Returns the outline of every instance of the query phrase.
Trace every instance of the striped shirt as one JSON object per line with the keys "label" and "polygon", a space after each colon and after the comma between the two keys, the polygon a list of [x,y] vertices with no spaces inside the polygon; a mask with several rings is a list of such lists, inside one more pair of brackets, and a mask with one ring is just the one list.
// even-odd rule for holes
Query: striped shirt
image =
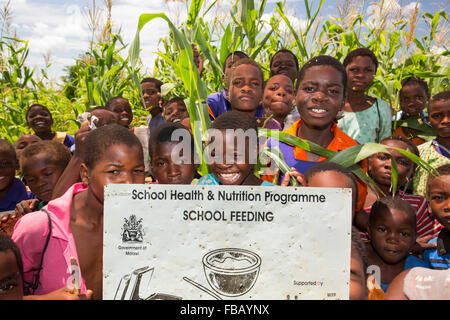
{"label": "striped shirt", "polygon": [[[419,238],[430,235],[437,236],[443,227],[428,211],[428,203],[425,198],[419,195],[408,194],[403,192],[399,192],[397,196],[402,199],[406,200],[413,208],[416,212],[416,228],[417,238]],[[363,241],[369,241],[369,235],[364,232],[360,232],[360,235]],[[370,216],[371,206],[364,209]]]}

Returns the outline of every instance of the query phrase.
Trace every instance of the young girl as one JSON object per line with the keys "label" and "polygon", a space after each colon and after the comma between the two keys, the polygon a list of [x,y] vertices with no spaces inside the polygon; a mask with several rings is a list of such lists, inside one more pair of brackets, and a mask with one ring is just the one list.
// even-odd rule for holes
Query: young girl
{"label": "young girl", "polygon": [[[258,152],[257,133],[256,119],[242,112],[232,110],[221,115],[212,123],[210,134],[214,133],[210,138],[214,137],[216,140],[210,141],[208,146],[211,158],[209,160],[210,168],[212,173],[202,177],[198,182],[199,185],[261,185],[266,186],[272,184],[258,178],[254,173],[254,169]],[[238,129],[246,133],[240,136],[237,132]]]}
{"label": "young girl", "polygon": [[410,261],[419,260],[409,254],[415,242],[416,234],[416,219],[414,209],[404,200],[397,197],[388,197],[381,198],[374,203],[371,210],[369,225],[369,232],[371,240],[367,245],[367,249],[369,264],[375,272],[373,275],[376,280],[381,281],[378,283],[385,292],[394,278],[402,271],[411,267]]}
{"label": "young girl", "polygon": [[27,109],[26,116],[26,121],[28,126],[34,131],[37,136],[43,140],[54,140],[62,143],[69,148],[75,143],[74,138],[68,134],[63,132],[53,132],[51,127],[54,123],[51,113],[47,107],[39,104],[33,104]]}
{"label": "young girl", "polygon": [[23,286],[22,282],[23,274],[23,265],[19,249],[15,243],[6,235],[0,233],[0,300],[23,300]]}
{"label": "young girl", "polygon": [[270,70],[270,77],[276,75],[283,74],[291,79],[293,85],[297,80],[299,69],[299,65],[297,57],[290,50],[286,49],[282,49],[278,51],[271,57],[269,66]]}
{"label": "young girl", "polygon": [[290,78],[282,74],[276,75],[269,78],[264,88],[263,101],[263,106],[266,116],[272,116],[272,119],[276,120],[282,131],[285,127],[288,115],[297,116],[296,122],[299,118],[299,115],[295,107],[295,92],[293,84]]}
{"label": "young girl", "polygon": [[[397,184],[398,184],[396,196],[407,201],[412,206],[416,213],[416,219],[418,242],[423,244],[429,237],[434,236],[443,228],[432,218],[428,212],[428,206],[425,198],[419,195],[415,195],[408,193],[403,190],[408,184],[414,173],[416,166],[411,160],[396,150],[389,149],[396,163],[398,176]],[[368,158],[368,173],[385,195],[386,196],[391,194],[391,159],[388,154],[378,153]],[[393,147],[406,150],[418,156],[419,154],[417,148],[413,142],[401,136],[391,136],[381,141],[382,144],[388,147]],[[366,199],[365,206],[365,210],[369,215],[372,205],[376,199],[383,196],[382,194],[369,189]],[[367,241],[367,235],[363,234],[361,236]]]}
{"label": "young girl", "polygon": [[55,141],[44,140],[31,145],[23,150],[19,163],[23,175],[23,179],[32,192],[38,199],[23,201],[16,206],[18,213],[23,215],[36,210],[39,210],[52,199],[53,190],[59,178],[65,169],[71,158],[71,152],[61,144]]}
{"label": "young girl", "polygon": [[[172,123],[168,122],[158,127],[151,135],[149,142],[150,163],[153,177],[155,178],[157,183],[164,184],[191,184],[197,173],[198,165],[195,164],[194,160],[195,149],[193,136],[189,130],[180,123]],[[177,153],[175,149],[179,148]]]}
{"label": "young girl", "polygon": [[105,108],[110,111],[116,114],[117,118],[117,123],[122,126],[128,129],[133,119],[133,113],[131,107],[131,106],[128,100],[122,97],[114,97],[107,101]]}
{"label": "young girl", "polygon": [[[400,97],[400,103],[401,111],[399,117],[399,121],[405,121],[409,119],[416,119],[417,125],[424,128],[428,132],[432,130],[426,120],[426,115],[423,111],[427,104],[430,97],[427,84],[423,79],[414,77],[408,77],[403,79],[401,83],[402,87],[399,93]],[[397,122],[397,127],[394,134],[406,137],[412,140],[415,145],[419,145],[425,142],[425,140],[417,135],[425,132],[420,130],[399,125],[402,123]]]}
{"label": "young girl", "polygon": [[347,93],[343,113],[343,117],[338,120],[338,125],[341,130],[361,144],[369,142],[379,142],[384,138],[391,135],[391,109],[386,101],[366,95],[365,92],[372,84],[378,65],[378,60],[372,51],[366,48],[359,48],[349,53],[344,60],[343,64],[346,70],[348,76],[347,87]]}
{"label": "young girl", "polygon": [[[103,205],[104,199],[104,185],[114,183],[143,184],[145,177],[142,146],[136,136],[125,128],[116,124],[111,124],[92,131],[86,136],[85,143],[84,160],[80,168],[81,183],[74,184],[62,197],[52,200],[43,210],[24,215],[16,225],[12,238],[20,249],[24,265],[24,281],[32,294],[40,296],[27,296],[26,299],[77,299],[102,298]],[[73,256],[80,269],[80,294],[67,287],[71,280],[70,265]],[[36,273],[40,273],[38,286],[31,286],[36,282]],[[48,244],[44,253],[44,246],[49,236]],[[43,259],[40,271],[39,270],[42,255]]]}

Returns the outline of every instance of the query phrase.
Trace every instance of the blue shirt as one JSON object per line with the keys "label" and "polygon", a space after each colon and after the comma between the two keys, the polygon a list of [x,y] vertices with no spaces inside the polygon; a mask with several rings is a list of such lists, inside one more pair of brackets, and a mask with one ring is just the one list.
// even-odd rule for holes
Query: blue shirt
{"label": "blue shirt", "polygon": [[[207,98],[207,105],[209,114],[212,121],[216,118],[221,114],[231,110],[231,105],[230,101],[226,97],[226,92],[224,88],[219,92],[211,93]],[[263,113],[263,109],[261,103],[257,108],[255,112],[255,118],[262,118]]]}
{"label": "blue shirt", "polygon": [[[221,185],[220,181],[218,179],[214,174],[210,173],[200,178],[197,184],[198,185]],[[273,186],[275,185],[271,183],[266,181],[263,181],[261,185],[262,186]]]}
{"label": "blue shirt", "polygon": [[14,178],[8,190],[8,191],[2,199],[0,199],[0,212],[14,210],[17,204],[22,201],[25,200],[36,198],[32,193],[27,191],[25,186],[21,180]]}
{"label": "blue shirt", "polygon": [[152,130],[156,129],[159,126],[165,123],[166,122],[163,116],[161,111],[159,114],[154,117],[151,117],[151,116],[147,119],[147,123],[149,130],[149,135],[151,135]]}

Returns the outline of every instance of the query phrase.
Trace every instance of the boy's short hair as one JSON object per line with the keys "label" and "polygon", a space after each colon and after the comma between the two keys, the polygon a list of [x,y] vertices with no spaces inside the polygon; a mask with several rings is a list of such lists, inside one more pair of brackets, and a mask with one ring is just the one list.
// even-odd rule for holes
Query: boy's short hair
{"label": "boy's short hair", "polygon": [[71,158],[71,154],[67,147],[65,147],[62,143],[52,140],[42,140],[28,146],[24,149],[21,155],[19,160],[21,169],[25,160],[39,154],[44,154],[48,156],[58,167],[65,169]]}
{"label": "boy's short hair", "polygon": [[110,99],[106,102],[105,107],[108,111],[111,111],[112,107],[116,102],[123,101],[127,102],[129,105],[129,101],[127,99],[120,96],[117,96]]}
{"label": "boy's short hair", "polygon": [[250,65],[255,67],[260,75],[261,81],[261,87],[263,87],[264,79],[264,75],[261,67],[258,63],[253,60],[249,58],[243,58],[233,63],[232,68],[231,66],[230,79],[227,81],[231,81],[234,72],[237,67],[241,65]]}
{"label": "boy's short hair", "polygon": [[354,203],[356,208],[358,201],[358,187],[357,180],[354,174],[347,168],[343,167],[343,166],[333,162],[322,162],[307,169],[305,173],[305,178],[307,182],[316,174],[322,172],[326,172],[331,171],[340,173],[344,175],[350,179],[352,184],[353,193],[355,196]]}
{"label": "boy's short hair", "polygon": [[386,211],[391,212],[391,209],[394,209],[402,211],[406,213],[414,224],[414,231],[416,227],[416,212],[409,202],[405,200],[398,197],[386,196],[375,201],[371,208],[369,219],[369,224],[374,225],[375,220],[381,213]]}
{"label": "boy's short hair", "polygon": [[236,130],[237,129],[242,129],[245,131],[249,129],[254,129],[257,133],[257,122],[255,117],[251,117],[246,113],[236,110],[232,110],[221,114],[217,117],[215,121],[212,121],[211,128],[221,130],[232,129]]}
{"label": "boy's short hair", "polygon": [[223,62],[222,71],[225,72],[226,65],[225,64],[226,60],[231,56],[237,56],[242,59],[243,58],[249,58],[247,54],[241,51],[233,51],[228,54]]}
{"label": "boy's short hair", "polygon": [[85,139],[84,146],[84,157],[83,161],[89,169],[92,169],[103,156],[106,150],[115,145],[123,144],[129,147],[137,147],[142,155],[143,157],[143,152],[142,145],[137,136],[128,129],[117,124],[113,123],[96,129],[88,133]]}
{"label": "boy's short hair", "polygon": [[16,152],[13,145],[7,140],[5,139],[0,139],[0,152],[5,152],[11,155],[11,156],[14,161],[17,159]]}
{"label": "boy's short hair", "polygon": [[366,246],[361,238],[361,237],[358,230],[357,230],[355,226],[352,226],[352,230],[351,239],[352,246],[360,256],[363,263],[364,273],[364,275],[367,279],[367,270],[369,266],[369,261]]}
{"label": "boy's short hair", "polygon": [[450,90],[445,90],[447,91],[440,92],[433,96],[430,101],[430,104],[437,101],[446,100],[450,99]]}
{"label": "boy's short hair", "polygon": [[163,84],[163,82],[158,79],[150,77],[145,77],[147,78],[142,79],[140,83],[142,86],[142,84],[147,82],[152,83],[154,83],[159,92],[161,92],[161,87]]}
{"label": "boy's short hair", "polygon": [[29,106],[26,111],[25,118],[25,119],[27,118],[29,113],[31,109],[35,107],[39,107],[45,109],[49,114],[51,119],[52,117],[52,115],[50,111],[46,106],[39,104],[33,104]]}
{"label": "boy's short hair", "polygon": [[20,251],[18,247],[10,237],[5,234],[1,233],[0,234],[0,252],[6,252],[10,249],[12,251],[14,255],[16,260],[17,266],[22,277],[23,279],[23,264]]}
{"label": "boy's short hair", "polygon": [[194,156],[195,149],[194,140],[192,133],[184,126],[180,123],[167,122],[159,126],[154,130],[152,132],[149,139],[149,145],[148,147],[150,159],[154,154],[154,149],[158,144],[176,142],[182,142],[181,136],[186,136],[184,135],[179,135],[180,139],[178,141],[172,139],[172,135],[176,130],[180,130],[184,131],[189,136],[191,148]]}
{"label": "boy's short hair", "polygon": [[170,104],[175,103],[180,104],[187,108],[183,98],[178,97],[174,97],[169,100],[169,101],[165,103],[165,107],[169,106]]}
{"label": "boy's short hair", "polygon": [[333,57],[326,55],[320,55],[315,57],[314,57],[305,63],[298,73],[298,77],[296,87],[296,91],[298,88],[300,83],[303,79],[306,72],[309,68],[316,66],[330,66],[336,69],[342,75],[343,91],[344,97],[346,93],[347,83],[347,74],[345,68],[341,62]]}
{"label": "boy's short hair", "polygon": [[427,183],[427,190],[426,195],[428,199],[429,192],[429,188],[433,180],[439,177],[443,176],[450,175],[450,164],[444,164],[436,169],[436,170],[438,174],[436,175],[430,173],[428,176]]}
{"label": "boy's short hair", "polygon": [[424,79],[418,77],[412,76],[409,77],[405,78],[401,81],[401,85],[402,87],[400,90],[400,94],[402,93],[403,87],[407,86],[408,85],[412,85],[416,84],[420,86],[425,92],[428,98],[430,96],[429,91],[428,85]]}
{"label": "boy's short hair", "polygon": [[275,54],[274,53],[270,59],[269,68],[271,68],[273,63],[273,60],[276,55],[280,53],[289,53],[294,59],[296,66],[298,72],[299,68],[299,64],[297,56],[291,51],[283,48],[283,49],[278,50]]}
{"label": "boy's short hair", "polygon": [[347,54],[347,55],[344,59],[343,63],[344,67],[345,67],[353,61],[353,59],[359,56],[366,56],[370,58],[374,64],[375,66],[375,71],[377,71],[378,65],[378,60],[375,54],[370,49],[366,48],[359,48],[354,50]]}

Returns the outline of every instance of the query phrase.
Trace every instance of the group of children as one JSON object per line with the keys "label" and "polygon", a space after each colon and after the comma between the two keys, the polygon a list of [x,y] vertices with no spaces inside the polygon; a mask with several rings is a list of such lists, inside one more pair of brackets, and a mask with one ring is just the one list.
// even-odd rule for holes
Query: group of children
{"label": "group of children", "polygon": [[[365,47],[349,52],[343,63],[330,56],[323,55],[312,58],[300,69],[296,56],[288,50],[279,50],[270,61],[270,77],[266,81],[260,65],[240,51],[230,53],[224,62],[223,69],[225,87],[220,92],[209,94],[207,108],[215,135],[204,147],[219,145],[208,153],[209,175],[199,176],[196,150],[188,113],[183,99],[175,97],[165,103],[161,97],[162,81],[147,77],[141,81],[142,99],[141,104],[149,111],[148,132],[149,171],[146,170],[143,144],[131,126],[133,114],[129,101],[122,97],[114,97],[103,107],[92,108],[74,138],[67,134],[52,131],[52,116],[47,107],[36,104],[29,107],[26,113],[27,124],[35,134],[20,137],[14,145],[0,139],[0,212],[9,211],[0,220],[0,299],[102,299],[103,185],[113,183],[146,183],[214,185],[289,186],[291,177],[303,186],[351,188],[353,197],[350,285],[350,299],[372,299],[397,298],[398,285],[391,290],[389,284],[398,282],[396,276],[406,277],[405,270],[420,268],[448,271],[450,264],[450,91],[444,91],[430,98],[427,85],[422,79],[411,77],[404,80],[400,92],[401,120],[415,119],[435,131],[435,137],[427,142],[420,136],[421,130],[402,126],[391,128],[397,121],[386,101],[366,95],[379,65],[375,55]],[[252,133],[258,138],[258,128],[278,130],[336,152],[367,142],[376,142],[385,146],[391,154],[379,152],[358,164],[372,180],[375,186],[368,186],[348,169],[327,160],[324,156],[272,138],[267,139],[263,145],[254,142],[248,134],[241,142],[234,133],[237,129]],[[291,171],[283,172],[269,163],[263,173],[255,165],[254,156],[260,153],[261,147],[278,148]],[[74,259],[80,268],[81,281],[79,290],[70,285],[68,271]],[[406,157],[404,150],[419,157],[435,170],[432,174]],[[398,190],[392,195],[392,170],[396,166]],[[442,291],[442,298],[450,299],[449,291]],[[178,148],[181,142],[189,148]]]}

